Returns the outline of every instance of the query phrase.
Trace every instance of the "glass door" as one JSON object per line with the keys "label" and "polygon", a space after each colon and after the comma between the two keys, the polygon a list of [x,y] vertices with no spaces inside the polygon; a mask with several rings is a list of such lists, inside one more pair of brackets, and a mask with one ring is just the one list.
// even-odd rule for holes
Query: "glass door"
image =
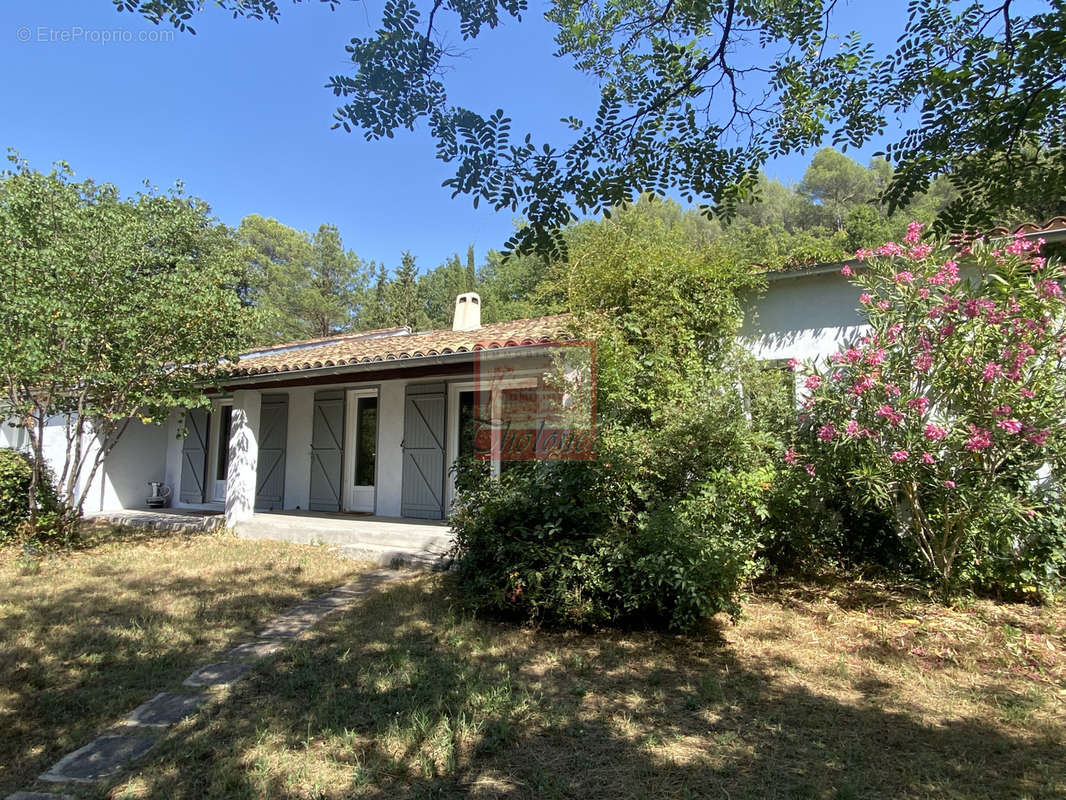
{"label": "glass door", "polygon": [[345,506],[347,511],[373,513],[375,509],[376,459],[378,432],[378,402],[377,389],[369,390],[353,390],[348,393],[347,417],[349,421],[347,448],[348,455]]}
{"label": "glass door", "polygon": [[229,452],[229,445],[232,426],[232,405],[228,404],[223,405],[219,404],[214,409],[213,420],[217,420],[217,424],[213,425],[214,431],[214,438],[211,463],[212,469],[212,488],[211,499],[217,502],[224,502],[226,497],[226,485],[228,472]]}

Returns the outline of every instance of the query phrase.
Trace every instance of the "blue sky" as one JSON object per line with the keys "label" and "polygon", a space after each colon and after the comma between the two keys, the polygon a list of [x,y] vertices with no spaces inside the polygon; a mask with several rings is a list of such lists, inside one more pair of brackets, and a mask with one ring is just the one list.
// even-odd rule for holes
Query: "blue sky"
{"label": "blue sky", "polygon": [[[380,16],[382,0],[346,3],[333,13],[317,3],[293,6],[283,1],[281,24],[239,20],[213,10],[195,19],[196,36],[152,26],[136,16],[116,12],[110,0],[52,0],[6,4],[0,12],[0,106],[6,111],[0,127],[0,147],[13,147],[38,170],[65,159],[79,176],[116,183],[124,192],[136,191],[145,178],[161,188],[183,179],[188,191],[209,201],[218,217],[234,226],[248,213],[272,216],[293,227],[314,230],[322,221],[338,225],[346,245],[363,257],[396,266],[402,249],[411,249],[424,270],[474,243],[479,257],[504,243],[513,228],[512,214],[472,208],[469,198],[452,198],[440,184],[451,172],[434,158],[432,140],[423,130],[378,143],[330,129],[336,98],[322,86],[330,75],[351,71],[344,47],[352,36],[365,35]],[[514,119],[513,131],[532,130],[540,139],[561,140],[560,111],[587,116],[599,94],[594,85],[552,55],[551,29],[533,8],[522,24],[511,23],[463,46],[470,51],[448,77],[451,101],[484,111],[502,105]],[[902,29],[902,9],[886,3],[854,2],[843,8],[842,28],[854,27],[889,44]],[[783,180],[798,180],[810,156],[798,154],[771,164],[767,172]],[[134,41],[106,42],[107,32],[118,32]],[[136,41],[142,30],[165,41]],[[877,147],[850,155],[864,161]]]}

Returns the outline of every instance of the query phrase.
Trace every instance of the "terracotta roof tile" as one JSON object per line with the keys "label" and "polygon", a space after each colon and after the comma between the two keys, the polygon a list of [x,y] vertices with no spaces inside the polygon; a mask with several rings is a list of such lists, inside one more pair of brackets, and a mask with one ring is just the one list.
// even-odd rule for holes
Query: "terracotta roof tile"
{"label": "terracotta roof tile", "polygon": [[350,340],[400,335],[407,335],[411,334],[411,328],[407,326],[396,327],[366,330],[333,336],[291,341],[251,348],[240,355],[244,356],[252,354],[279,350],[283,348],[291,348],[309,346],[314,344],[340,342]]}
{"label": "terracotta roof tile", "polygon": [[390,329],[291,343],[253,350],[241,355],[231,372],[232,376],[255,375],[344,366],[473,352],[479,350],[533,345],[566,338],[571,316],[567,314],[487,324],[474,331],[440,330],[412,333],[404,329]]}
{"label": "terracotta roof tile", "polygon": [[1010,228],[1001,225],[990,232],[995,235],[1004,235],[1015,234],[1028,235],[1042,233],[1048,233],[1062,230],[1066,230],[1066,216],[1056,216],[1042,223],[1029,221]]}

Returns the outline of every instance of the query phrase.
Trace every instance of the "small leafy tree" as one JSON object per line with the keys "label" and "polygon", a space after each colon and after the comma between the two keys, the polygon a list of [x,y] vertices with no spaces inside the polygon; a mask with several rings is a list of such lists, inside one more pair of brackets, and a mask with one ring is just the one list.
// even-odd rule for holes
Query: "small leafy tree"
{"label": "small leafy tree", "polygon": [[586,223],[569,231],[571,262],[552,266],[539,294],[573,312],[575,336],[597,340],[597,461],[588,462],[535,462],[510,467],[497,481],[488,481],[477,463],[459,473],[459,500],[454,517],[459,581],[474,608],[567,624],[656,623],[680,630],[692,629],[719,611],[738,616],[743,585],[758,569],[757,553],[774,472],[769,450],[752,432],[739,390],[749,360],[736,340],[743,314],[737,294],[759,283],[753,273],[707,247],[695,246],[679,225],[670,229],[649,204],[621,210],[609,220]]}
{"label": "small leafy tree", "polygon": [[33,457],[28,512],[33,519],[46,475],[43,432],[48,422],[60,419],[65,443],[65,463],[55,465],[58,497],[67,523],[80,514],[83,500],[78,488],[89,484],[132,420],[156,422],[172,408],[206,403],[204,391],[223,360],[233,357],[243,342],[244,327],[238,292],[242,267],[240,252],[230,231],[212,221],[205,202],[185,195],[180,186],[168,194],[148,192],[123,200],[114,185],[75,181],[65,163],[44,175],[11,154],[12,167],[0,174],[0,374],[4,382],[6,414],[26,429]]}
{"label": "small leafy tree", "polygon": [[1042,242],[1016,238],[1010,241],[923,242],[916,222],[902,244],[891,243],[859,254],[866,267],[854,270],[869,331],[821,365],[811,365],[804,381],[807,390],[802,417],[810,452],[786,451],[786,461],[813,474],[844,454],[856,465],[846,479],[871,502],[894,513],[899,526],[944,589],[952,586],[962,561],[988,549],[989,537],[1002,541],[1042,511],[1043,483],[1062,462],[1066,413],[1066,310],[1061,287],[1064,275],[1061,263],[1040,256]]}

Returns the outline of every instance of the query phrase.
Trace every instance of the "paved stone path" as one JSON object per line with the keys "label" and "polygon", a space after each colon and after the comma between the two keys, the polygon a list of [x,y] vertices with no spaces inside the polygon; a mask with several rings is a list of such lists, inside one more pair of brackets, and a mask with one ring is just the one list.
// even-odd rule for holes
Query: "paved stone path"
{"label": "paved stone path", "polygon": [[[161,732],[192,715],[213,696],[210,692],[170,692],[160,693],[132,711],[120,725],[81,748],[63,757],[38,779],[44,783],[91,783],[115,777],[150,750]],[[225,661],[207,664],[197,669],[183,681],[183,687],[207,689],[229,686],[243,678],[251,669],[255,661],[272,655],[305,633],[326,616],[350,605],[361,595],[405,573],[379,570],[365,573],[354,580],[286,611],[266,624],[254,641],[242,643],[228,652]],[[69,795],[36,791],[20,791],[8,796],[6,800],[72,800]]]}

